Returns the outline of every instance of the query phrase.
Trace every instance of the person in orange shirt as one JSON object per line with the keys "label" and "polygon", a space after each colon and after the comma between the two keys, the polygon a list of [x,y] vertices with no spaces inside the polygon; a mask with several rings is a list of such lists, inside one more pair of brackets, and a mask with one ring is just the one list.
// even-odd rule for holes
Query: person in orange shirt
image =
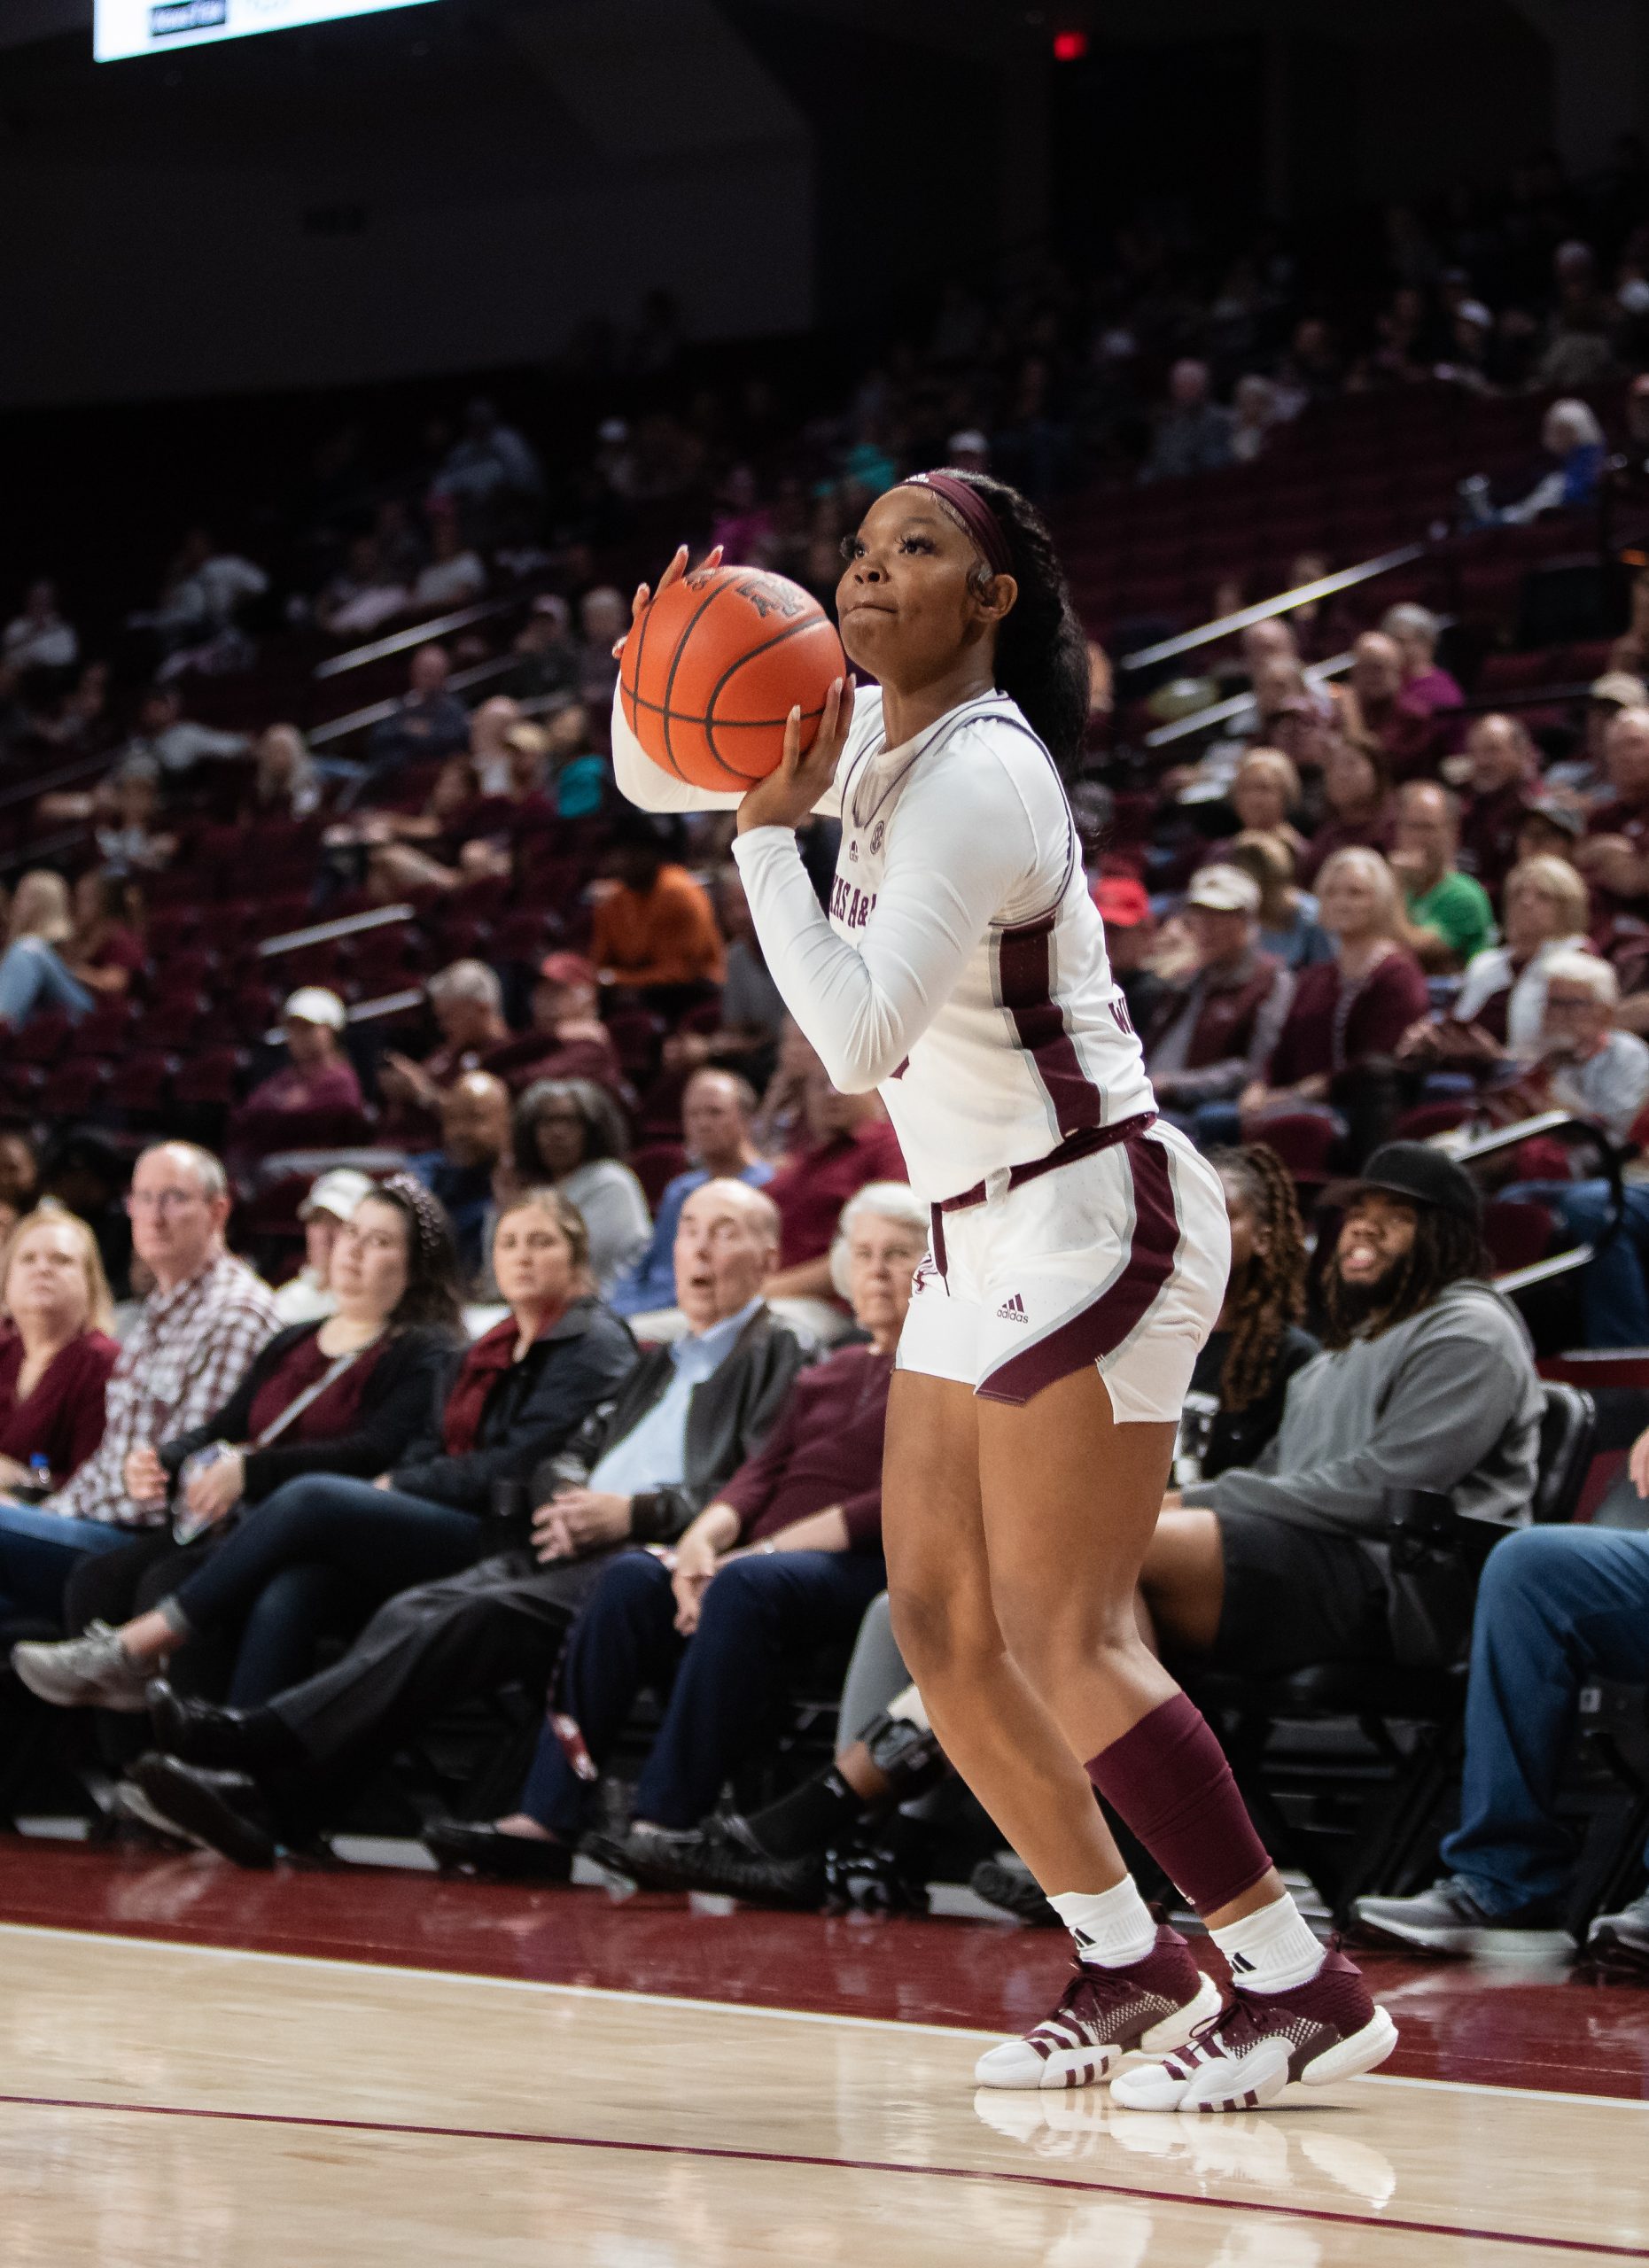
{"label": "person in orange shirt", "polygon": [[647,813],[622,814],[614,827],[616,886],[595,908],[590,951],[603,983],[667,998],[651,1002],[662,1007],[684,1006],[683,987],[696,995],[723,981],[724,949],[709,895],[684,867],[669,858],[669,837]]}

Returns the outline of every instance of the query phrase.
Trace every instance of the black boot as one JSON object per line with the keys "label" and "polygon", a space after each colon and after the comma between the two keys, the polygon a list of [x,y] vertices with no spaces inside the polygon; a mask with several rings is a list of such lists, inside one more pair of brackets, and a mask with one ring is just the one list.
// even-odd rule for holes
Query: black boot
{"label": "black boot", "polygon": [[268,1800],[255,1782],[244,1774],[192,1765],[175,1757],[152,1752],[136,1760],[130,1775],[156,1812],[186,1835],[210,1846],[243,1868],[265,1868],[274,1866],[280,1847],[277,1827]]}
{"label": "black boot", "polygon": [[238,1711],[178,1692],[166,1679],[155,1679],[147,1687],[147,1705],[155,1745],[163,1752],[201,1766],[250,1774],[302,1760],[301,1745],[268,1710]]}
{"label": "black boot", "polygon": [[742,1818],[730,1816],[715,1820],[698,1832],[661,1839],[639,1855],[634,1848],[634,1837],[615,1850],[613,1865],[649,1888],[703,1891],[733,1897],[751,1904],[807,1910],[817,1909],[824,1895],[824,1853],[818,1848],[780,1859],[762,1849]]}
{"label": "black boot", "polygon": [[968,1884],[976,1896],[1032,1926],[1058,1928],[1063,1925],[1029,1870],[1014,1852],[1005,1851],[996,1858],[981,1861],[974,1869]]}
{"label": "black boot", "polygon": [[442,1868],[461,1868],[496,1878],[556,1882],[568,1881],[573,1852],[559,1842],[503,1833],[493,1823],[445,1820],[432,1821],[422,1829],[422,1839]]}

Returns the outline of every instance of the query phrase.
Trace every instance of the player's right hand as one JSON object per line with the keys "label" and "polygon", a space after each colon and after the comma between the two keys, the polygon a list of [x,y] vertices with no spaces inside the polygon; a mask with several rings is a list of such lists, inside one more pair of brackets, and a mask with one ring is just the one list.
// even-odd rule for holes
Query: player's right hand
{"label": "player's right hand", "polygon": [[[660,594],[686,573],[688,557],[688,546],[681,545],[660,579],[656,594],[645,581],[637,586],[632,606],[632,628],[638,623],[655,595]],[[716,545],[706,556],[699,571],[710,571],[720,566],[724,548]],[[622,656],[628,634],[616,641],[611,650],[615,660]]]}

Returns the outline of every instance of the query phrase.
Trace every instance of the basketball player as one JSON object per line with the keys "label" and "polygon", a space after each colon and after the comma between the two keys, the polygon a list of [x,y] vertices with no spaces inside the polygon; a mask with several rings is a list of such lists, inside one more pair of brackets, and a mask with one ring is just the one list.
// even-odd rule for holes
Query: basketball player
{"label": "basketball player", "polygon": [[[769,967],[789,1008],[842,1089],[880,1089],[933,1227],[898,1351],[887,1422],[883,1527],[894,1629],[944,1749],[1034,1874],[1077,1942],[1075,1970],[1048,2019],[979,2059],[982,2085],[1068,2088],[1112,2078],[1114,2098],[1132,2109],[1258,2108],[1295,2079],[1327,2085],[1382,2062],[1397,2035],[1347,1957],[1320,1946],[1267,1859],[1211,1730],[1138,1635],[1134,1585],[1163,1498],[1182,1397],[1225,1289],[1230,1245],[1220,1184],[1192,1146],[1162,1121],[1107,953],[1057,765],[1077,756],[1087,706],[1087,654],[1045,524],[1023,496],[982,474],[918,474],[880,496],[849,543],[836,602],[845,652],[877,685],[836,682],[808,751],[793,711],[781,767],[740,798],[680,783],[647,758],[614,707],[615,769],[623,792],[648,809],[738,807],[735,855]],[[1226,2002],[1174,1930],[1156,1925],[1104,1823],[1090,1780],[1203,1916],[1233,1970]],[[815,810],[841,815],[842,842],[828,918],[805,873],[793,832]]]}

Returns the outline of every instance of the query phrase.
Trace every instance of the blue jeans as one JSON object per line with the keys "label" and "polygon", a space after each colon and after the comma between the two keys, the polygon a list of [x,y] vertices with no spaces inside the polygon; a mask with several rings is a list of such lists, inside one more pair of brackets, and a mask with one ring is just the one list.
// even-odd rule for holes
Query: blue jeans
{"label": "blue jeans", "polygon": [[[665,1828],[690,1829],[711,1811],[721,1785],[744,1753],[766,1734],[789,1669],[811,1649],[853,1636],[870,1602],[885,1588],[885,1566],[880,1554],[805,1551],[758,1554],[735,1561],[717,1575],[704,1592],[697,1632],[688,1640],[674,1630],[675,1606],[669,1572],[651,1553],[632,1550],[609,1567],[573,1627],[564,1658],[556,1707],[576,1722],[592,1761],[600,1767],[622,1730],[639,1692],[649,1687],[669,1698],[665,1719],[636,1789],[635,1817]],[[552,1730],[545,1727],[524,1790],[520,1808],[565,1842],[575,1841],[584,1827],[590,1784],[575,1775]]]}
{"label": "blue jeans", "polygon": [[240,1627],[257,1660],[238,1663],[232,1690],[242,1706],[290,1683],[294,1660],[307,1666],[320,1613],[357,1623],[400,1590],[459,1572],[480,1556],[489,1539],[486,1522],[471,1513],[350,1478],[316,1474],[289,1481],[245,1515],[236,1530],[180,1583],[167,1604],[192,1633],[204,1634],[229,1622]]}
{"label": "blue jeans", "polygon": [[61,1009],[77,1022],[93,1007],[93,994],[71,975],[55,949],[43,938],[29,936],[16,940],[0,953],[0,1023],[15,1031],[21,1030],[40,1009]]}
{"label": "blue jeans", "polygon": [[1649,1533],[1561,1527],[1524,1529],[1494,1547],[1485,1565],[1476,1604],[1468,1694],[1460,1825],[1441,1847],[1446,1867],[1465,1878],[1487,1912],[1505,1914],[1560,1891],[1574,1858],[1572,1839],[1557,1818],[1556,1801],[1581,1689],[1592,1676],[1649,1682]]}
{"label": "blue jeans", "polygon": [[0,1499],[0,1615],[41,1614],[55,1619],[61,1618],[63,1594],[70,1571],[83,1553],[108,1551],[131,1543],[133,1531],[105,1524],[66,1518],[38,1507]]}
{"label": "blue jeans", "polygon": [[[1623,1190],[1623,1217],[1619,1233],[1598,1253],[1581,1281],[1584,1342],[1589,1348],[1649,1347],[1649,1290],[1645,1285],[1644,1253],[1649,1243],[1649,1184],[1629,1184]],[[1504,1193],[1509,1198],[1544,1204],[1558,1214],[1576,1241],[1596,1243],[1604,1234],[1609,1214],[1608,1184],[1603,1179],[1577,1182],[1515,1184]]]}

